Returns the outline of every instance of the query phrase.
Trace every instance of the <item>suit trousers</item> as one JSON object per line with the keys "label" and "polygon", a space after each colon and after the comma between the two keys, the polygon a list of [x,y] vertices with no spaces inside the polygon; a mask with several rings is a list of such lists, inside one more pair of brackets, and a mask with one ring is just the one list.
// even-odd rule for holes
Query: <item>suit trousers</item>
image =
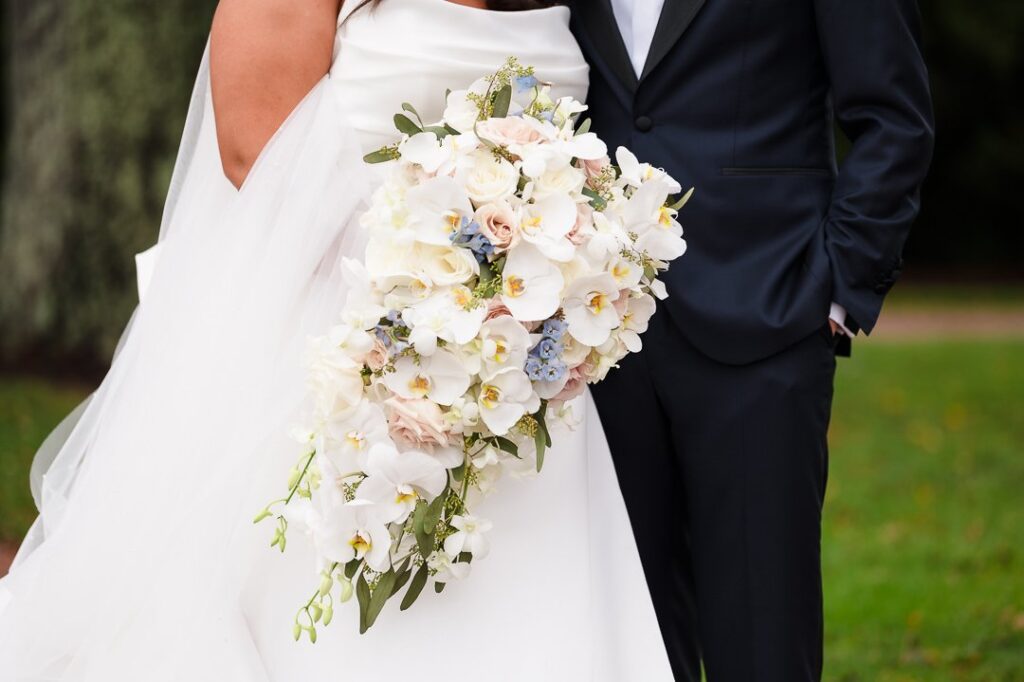
{"label": "suit trousers", "polygon": [[677,681],[700,682],[702,662],[709,682],[796,682],[821,680],[823,627],[820,552],[821,522],[828,467],[827,433],[832,402],[836,342],[827,326],[770,357],[747,365],[726,365],[711,359],[690,344],[663,309],[653,318],[641,353],[630,355],[593,392],[610,446],[662,632]]}

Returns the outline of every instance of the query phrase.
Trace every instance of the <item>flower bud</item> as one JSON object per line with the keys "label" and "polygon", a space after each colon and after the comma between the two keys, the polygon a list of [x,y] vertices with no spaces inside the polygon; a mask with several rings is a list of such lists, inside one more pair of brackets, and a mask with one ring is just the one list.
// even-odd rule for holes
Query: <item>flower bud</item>
{"label": "flower bud", "polygon": [[317,640],[317,632],[315,627],[309,627],[308,631],[310,642],[315,644]]}
{"label": "flower bud", "polygon": [[325,572],[322,575],[322,579],[320,584],[318,593],[320,597],[326,596],[331,590],[333,586],[333,579],[329,573]]}
{"label": "flower bud", "polygon": [[318,604],[313,604],[310,608],[313,622],[318,622],[323,614],[323,610]]}
{"label": "flower bud", "polygon": [[263,520],[271,516],[272,515],[271,511],[267,508],[265,508],[254,518],[253,523],[256,524],[260,523]]}
{"label": "flower bud", "polygon": [[333,607],[329,604],[324,607],[323,612],[323,625],[328,626],[333,618]]}
{"label": "flower bud", "polygon": [[354,590],[351,582],[346,579],[340,580],[340,593],[339,602],[344,603],[351,599]]}
{"label": "flower bud", "polygon": [[299,640],[301,636],[302,630],[301,626],[296,622],[293,626],[293,636],[295,641]]}

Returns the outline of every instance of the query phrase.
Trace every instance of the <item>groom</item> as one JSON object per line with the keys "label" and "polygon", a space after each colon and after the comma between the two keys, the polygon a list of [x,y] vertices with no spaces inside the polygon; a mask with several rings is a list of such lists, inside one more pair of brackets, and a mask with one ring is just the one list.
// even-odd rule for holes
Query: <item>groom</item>
{"label": "groom", "polygon": [[[874,328],[884,297],[902,270],[901,249],[919,209],[919,189],[932,156],[932,114],[915,0],[575,0],[573,28],[592,66],[589,102],[594,129],[614,148],[622,144],[697,191],[681,215],[690,250],[666,276],[670,297],[644,337],[645,352],[630,356],[595,392],[676,679],[698,682],[702,662],[710,682],[799,682],[821,678],[823,625],[820,565],[820,524],[827,473],[827,432],[837,351],[847,353],[851,335]],[[835,163],[834,122],[852,143],[841,169]]]}

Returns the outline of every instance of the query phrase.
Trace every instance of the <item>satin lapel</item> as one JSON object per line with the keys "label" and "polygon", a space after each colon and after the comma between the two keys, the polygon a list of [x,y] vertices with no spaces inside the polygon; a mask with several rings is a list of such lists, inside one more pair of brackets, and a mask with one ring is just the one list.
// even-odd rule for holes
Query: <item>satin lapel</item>
{"label": "satin lapel", "polygon": [[648,57],[643,70],[641,81],[649,75],[665,57],[689,27],[700,10],[705,5],[705,0],[665,0],[665,2]]}
{"label": "satin lapel", "polygon": [[585,0],[575,3],[574,11],[578,12],[580,21],[598,52],[600,57],[622,83],[632,92],[637,88],[638,80],[619,30],[612,8],[610,0]]}

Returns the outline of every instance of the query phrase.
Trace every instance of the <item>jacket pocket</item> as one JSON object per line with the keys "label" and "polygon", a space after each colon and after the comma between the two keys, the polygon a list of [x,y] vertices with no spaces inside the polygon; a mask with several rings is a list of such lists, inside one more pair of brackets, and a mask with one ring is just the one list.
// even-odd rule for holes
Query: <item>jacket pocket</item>
{"label": "jacket pocket", "polygon": [[833,173],[830,169],[824,168],[792,167],[725,167],[721,169],[722,176],[799,176],[822,177],[832,177]]}

